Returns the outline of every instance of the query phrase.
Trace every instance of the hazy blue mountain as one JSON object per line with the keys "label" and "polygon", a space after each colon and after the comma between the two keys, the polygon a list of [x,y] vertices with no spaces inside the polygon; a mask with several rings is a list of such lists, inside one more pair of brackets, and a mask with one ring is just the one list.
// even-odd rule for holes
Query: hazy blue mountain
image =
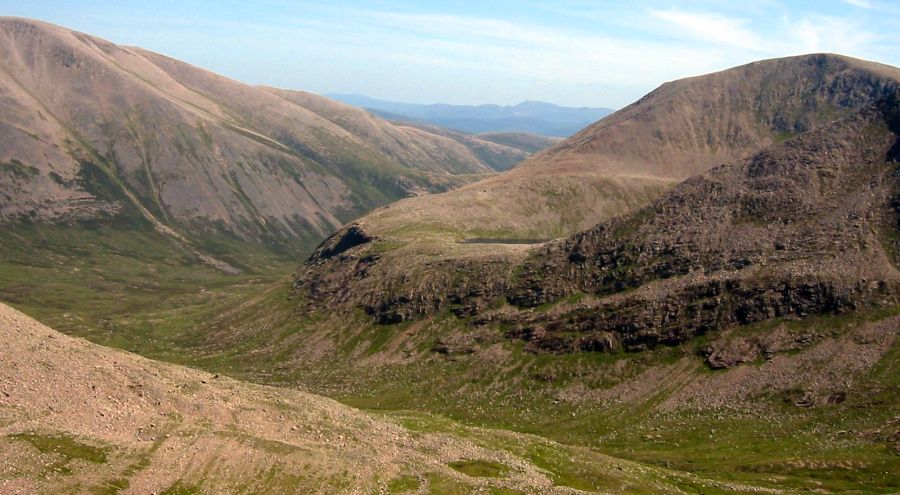
{"label": "hazy blue mountain", "polygon": [[367,109],[382,118],[398,120],[408,120],[432,124],[469,133],[504,132],[524,132],[557,137],[567,137],[613,112],[612,108],[580,108],[566,107],[544,102],[528,101],[512,106],[489,104],[474,106],[442,104],[420,104],[379,100],[361,95],[349,94],[327,94],[328,97],[349,104]]}

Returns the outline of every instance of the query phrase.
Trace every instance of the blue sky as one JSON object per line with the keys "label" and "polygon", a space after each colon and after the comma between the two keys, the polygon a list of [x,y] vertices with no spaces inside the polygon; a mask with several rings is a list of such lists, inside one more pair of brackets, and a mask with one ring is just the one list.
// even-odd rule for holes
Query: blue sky
{"label": "blue sky", "polygon": [[352,93],[403,101],[469,104],[490,103],[512,104],[531,99],[577,106],[622,107],[667,80],[706,73],[759,59],[814,52],[836,52],[900,66],[900,0],[744,1],[548,1],[347,1],[315,2],[276,0],[253,1],[110,1],[0,0],[0,14],[37,18],[93,34],[120,44],[141,46],[246,82],[324,93],[333,92]]}

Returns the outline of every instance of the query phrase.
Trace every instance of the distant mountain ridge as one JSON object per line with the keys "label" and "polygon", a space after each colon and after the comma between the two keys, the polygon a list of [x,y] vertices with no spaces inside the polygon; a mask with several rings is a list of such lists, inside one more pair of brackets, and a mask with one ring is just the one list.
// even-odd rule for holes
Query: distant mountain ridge
{"label": "distant mountain ridge", "polygon": [[566,107],[540,101],[527,101],[511,106],[505,106],[493,104],[477,105],[421,104],[381,100],[357,94],[326,94],[327,97],[352,105],[368,109],[380,117],[392,120],[400,120],[409,119],[414,121],[432,124],[474,134],[494,132],[524,132],[554,137],[567,137],[614,112],[611,108]]}

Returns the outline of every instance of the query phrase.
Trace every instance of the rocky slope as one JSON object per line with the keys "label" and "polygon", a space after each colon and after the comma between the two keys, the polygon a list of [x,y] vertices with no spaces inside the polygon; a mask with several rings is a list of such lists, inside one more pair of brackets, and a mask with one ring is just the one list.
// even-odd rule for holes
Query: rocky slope
{"label": "rocky slope", "polygon": [[[897,167],[900,125],[900,108],[896,91],[854,114],[748,157],[690,179],[644,208],[571,237],[533,249],[523,263],[500,255],[426,261],[419,264],[394,265],[392,259],[379,253],[377,237],[359,223],[324,243],[296,278],[297,292],[314,305],[360,307],[381,323],[400,322],[451,310],[461,316],[474,315],[481,323],[499,321],[512,328],[507,335],[527,340],[533,347],[556,351],[638,349],[663,343],[673,344],[714,329],[780,317],[843,312],[854,308],[897,305],[900,282],[896,264],[898,257]],[[557,309],[536,313],[514,309],[561,303]],[[588,296],[575,304],[565,301]],[[492,312],[507,302],[513,305]]]}
{"label": "rocky slope", "polygon": [[[524,335],[545,335],[549,345],[599,350],[621,348],[635,350],[663,343],[676,343],[711,330],[783,317],[804,317],[814,314],[836,314],[863,307],[890,307],[900,302],[900,273],[897,269],[900,231],[898,165],[900,161],[900,93],[895,93],[873,107],[732,164],[688,180],[645,209],[540,249],[522,269],[507,299],[516,306],[534,306],[581,293],[599,298],[555,313],[546,324],[522,330]],[[548,327],[564,332],[566,336],[556,335]]]}
{"label": "rocky slope", "polygon": [[[568,456],[567,448],[528,436],[472,430],[467,433],[410,431],[390,418],[373,416],[321,397],[296,391],[248,384],[226,377],[156,362],[65,336],[0,303],[0,431],[0,490],[5,494],[110,493],[134,494],[327,493],[478,493],[580,493],[566,486],[556,486],[547,473],[516,453],[515,446],[550,449]],[[659,475],[651,468],[591,453],[614,487],[640,487],[658,493],[679,493],[674,486],[653,480]],[[469,464],[501,470],[490,476],[466,469]]]}
{"label": "rocky slope", "polygon": [[3,17],[0,22],[0,221],[66,223],[92,221],[146,224],[184,244],[202,235],[224,235],[246,241],[284,243],[317,241],[345,222],[374,207],[409,195],[445,190],[494,171],[482,157],[484,147],[512,162],[527,155],[522,151],[474,138],[464,142],[426,131],[397,126],[350,107],[310,95],[249,86],[142,49],[121,47],[94,37],[37,21]]}

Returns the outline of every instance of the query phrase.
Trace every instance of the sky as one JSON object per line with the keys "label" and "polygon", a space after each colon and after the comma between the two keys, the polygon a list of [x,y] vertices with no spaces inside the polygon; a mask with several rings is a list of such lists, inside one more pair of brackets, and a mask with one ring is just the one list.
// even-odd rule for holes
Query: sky
{"label": "sky", "polygon": [[746,0],[741,2],[636,0],[619,2],[597,0],[543,1],[519,0],[378,1],[194,0],[114,1],[0,0],[0,14],[40,19],[104,38],[118,44],[141,46],[242,81],[321,93],[355,93],[383,99],[423,103],[482,104],[512,104],[531,99],[572,106],[622,107],[666,81],[715,71],[761,59],[817,52],[833,52],[900,66],[900,0]]}

